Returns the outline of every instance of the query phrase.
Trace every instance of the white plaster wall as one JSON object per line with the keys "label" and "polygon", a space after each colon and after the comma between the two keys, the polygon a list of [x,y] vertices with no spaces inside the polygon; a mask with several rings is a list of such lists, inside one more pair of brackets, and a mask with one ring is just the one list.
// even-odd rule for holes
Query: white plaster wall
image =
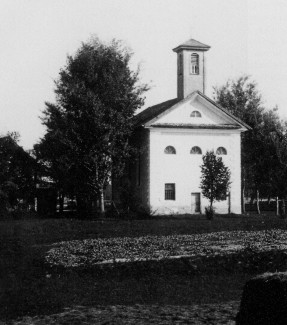
{"label": "white plaster wall", "polygon": [[[196,192],[201,192],[199,187],[201,171],[200,166],[202,163],[202,155],[190,155],[190,149],[194,146],[199,146],[204,154],[208,150],[215,150],[221,146],[225,147],[228,154],[222,157],[225,165],[229,167],[231,171],[231,213],[241,213],[241,199],[240,162],[240,133],[235,133],[231,131],[212,130],[212,132],[205,130],[184,130],[160,129],[150,128],[150,205],[152,210],[157,214],[191,213],[191,193]],[[165,183],[175,183],[176,191],[176,200],[165,200],[164,196],[165,188]],[[217,213],[228,213],[228,200],[220,202],[214,204]],[[176,150],[176,155],[170,155],[164,154],[164,149],[169,145],[174,146]],[[201,196],[201,207],[203,213],[204,207],[208,205],[208,200]]]}

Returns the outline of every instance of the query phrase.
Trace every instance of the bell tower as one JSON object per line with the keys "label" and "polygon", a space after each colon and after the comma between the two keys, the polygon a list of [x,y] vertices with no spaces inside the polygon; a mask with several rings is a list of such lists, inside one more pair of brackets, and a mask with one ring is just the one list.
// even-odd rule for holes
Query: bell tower
{"label": "bell tower", "polygon": [[205,51],[209,50],[210,46],[204,44],[197,41],[193,39],[191,39],[186,42],[180,45],[172,50],[177,53],[177,95],[179,99],[183,99],[191,93],[198,90],[204,94],[205,92],[205,57],[204,55]]}

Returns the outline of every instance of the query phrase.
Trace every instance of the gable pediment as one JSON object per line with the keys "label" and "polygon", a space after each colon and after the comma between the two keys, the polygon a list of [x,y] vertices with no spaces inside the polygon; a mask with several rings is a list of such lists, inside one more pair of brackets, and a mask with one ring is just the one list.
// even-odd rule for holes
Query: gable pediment
{"label": "gable pediment", "polygon": [[199,92],[195,92],[182,100],[174,103],[148,120],[145,124],[146,127],[163,127],[182,128],[187,127],[185,128],[224,129],[240,129],[243,131],[247,130],[249,127],[230,113],[226,111],[217,105],[210,99]]}

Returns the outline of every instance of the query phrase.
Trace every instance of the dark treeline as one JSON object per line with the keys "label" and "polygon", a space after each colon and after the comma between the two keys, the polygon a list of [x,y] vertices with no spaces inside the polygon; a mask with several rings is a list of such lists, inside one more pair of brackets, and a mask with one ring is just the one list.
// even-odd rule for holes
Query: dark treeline
{"label": "dark treeline", "polygon": [[19,134],[16,132],[10,132],[0,138],[0,214],[5,216],[7,211],[13,211],[18,208],[29,210],[29,206],[34,206],[35,188],[36,184],[37,164],[35,158],[27,152],[18,144],[19,140]]}
{"label": "dark treeline", "polygon": [[282,200],[282,207],[284,215],[285,213],[285,203],[287,187],[286,181],[287,173],[287,138],[286,136],[287,126],[286,122],[280,119],[277,106],[271,109],[266,108],[263,103],[262,97],[257,89],[256,83],[246,76],[234,81],[229,81],[224,85],[214,89],[216,102],[249,125],[252,129],[242,134],[241,150],[242,158],[242,183],[243,197],[247,197],[252,199],[256,198],[258,214],[260,213],[259,204],[260,197],[265,199],[278,198]]}

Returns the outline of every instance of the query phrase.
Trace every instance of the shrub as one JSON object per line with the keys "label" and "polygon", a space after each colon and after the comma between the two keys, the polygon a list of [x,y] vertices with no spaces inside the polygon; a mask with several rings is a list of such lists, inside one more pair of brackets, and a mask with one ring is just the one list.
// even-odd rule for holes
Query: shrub
{"label": "shrub", "polygon": [[214,218],[215,212],[214,208],[209,206],[207,207],[205,207],[205,215],[208,220],[212,220]]}
{"label": "shrub", "polygon": [[141,200],[135,191],[134,188],[130,182],[126,180],[122,186],[120,188],[120,197],[121,207],[119,215],[120,218],[136,219],[139,218],[146,218],[152,215],[153,213],[150,209],[142,204]]}

